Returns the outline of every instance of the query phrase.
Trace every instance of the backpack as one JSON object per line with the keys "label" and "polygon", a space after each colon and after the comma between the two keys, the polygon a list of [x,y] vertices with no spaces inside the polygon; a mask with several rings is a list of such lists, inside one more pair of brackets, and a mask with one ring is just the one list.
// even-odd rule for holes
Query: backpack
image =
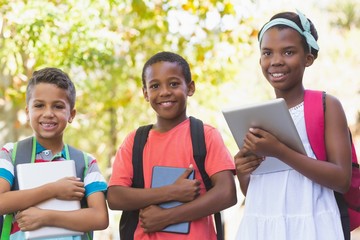
{"label": "backpack", "polygon": [[[15,175],[14,183],[11,189],[12,191],[19,189],[16,172],[16,166],[19,164],[30,163],[28,162],[35,163],[35,155],[36,141],[35,137],[30,137],[15,143],[12,154],[12,159],[14,166],[14,177]],[[86,153],[79,150],[71,146],[66,145],[66,151],[69,158],[75,160],[76,171],[76,175],[83,180],[88,168],[88,158]],[[9,214],[4,217],[3,223],[0,222],[2,227],[1,234],[1,240],[8,240],[10,236],[11,227],[13,218],[13,214]],[[86,207],[86,200],[84,197],[81,202],[81,207]],[[92,239],[93,232],[90,232],[86,234],[88,239]],[[28,157],[31,156],[31,158]]]}
{"label": "backpack", "polygon": [[[324,113],[326,109],[325,100],[325,92],[309,90],[305,90],[304,101],[304,110],[306,129],[310,144],[318,160],[327,161],[326,153],[324,132],[325,130],[325,121]],[[344,233],[349,233],[360,225],[360,175],[359,166],[355,149],[352,139],[350,130],[349,128],[352,152],[352,172],[351,185],[349,191],[344,194],[334,192],[340,212]]]}
{"label": "backpack", "polygon": [[[205,170],[205,165],[206,149],[203,124],[202,121],[193,117],[189,117],[190,121],[190,127],[193,150],[193,156],[200,173],[205,185],[207,192],[212,186],[211,180]],[[144,188],[143,165],[142,163],[143,159],[143,151],[149,132],[153,125],[145,125],[147,126],[142,126],[137,129],[134,140],[132,157],[133,171],[133,182],[132,187],[139,188]],[[133,240],[134,233],[138,223],[139,217],[139,210],[134,210],[132,211],[123,211],[121,217],[119,226],[120,238],[126,240]],[[215,222],[218,240],[223,240],[223,229],[220,212],[215,213]]]}
{"label": "backpack", "polygon": [[[3,217],[4,216],[0,215],[0,226],[3,226]],[[2,227],[0,227],[0,237],[2,235]],[[1,239],[2,238],[0,238],[0,239]]]}

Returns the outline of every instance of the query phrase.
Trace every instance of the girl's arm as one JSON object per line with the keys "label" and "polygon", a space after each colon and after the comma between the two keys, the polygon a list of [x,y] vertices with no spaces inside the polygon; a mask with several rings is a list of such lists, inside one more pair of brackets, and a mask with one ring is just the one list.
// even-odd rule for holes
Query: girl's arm
{"label": "girl's arm", "polygon": [[44,210],[32,207],[21,212],[16,215],[16,219],[18,222],[19,226],[22,231],[26,231],[33,230],[46,226],[51,226],[64,228],[76,231],[85,232],[97,230],[101,230],[107,228],[109,223],[108,214],[104,193],[102,192],[97,192],[90,195],[87,199],[88,206],[89,207],[74,211],[66,211]]}
{"label": "girl's arm", "polygon": [[250,175],[260,164],[263,160],[264,159],[253,154],[246,154],[250,151],[244,148],[241,148],[239,152],[234,156],[234,160],[236,168],[236,172],[237,176],[240,186],[240,188],[244,196],[246,196],[247,191],[250,180]]}
{"label": "girl's arm", "polygon": [[217,173],[210,177],[211,179],[213,187],[203,195],[190,202],[188,202],[177,207],[168,209],[162,209],[157,206],[150,206],[140,211],[140,224],[145,232],[153,232],[158,231],[171,224],[195,220],[200,218],[205,217],[234,205],[237,201],[236,195],[236,191],[233,173],[230,171],[226,170]]}

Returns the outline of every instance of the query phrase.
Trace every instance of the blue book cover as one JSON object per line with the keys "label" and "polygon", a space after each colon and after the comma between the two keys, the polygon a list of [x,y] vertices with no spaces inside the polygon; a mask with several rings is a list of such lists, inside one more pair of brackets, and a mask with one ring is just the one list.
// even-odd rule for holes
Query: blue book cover
{"label": "blue book cover", "polygon": [[[152,180],[151,187],[153,188],[160,187],[172,184],[183,174],[186,169],[187,168],[172,167],[158,166],[154,166],[153,169],[152,176]],[[182,223],[181,223],[170,225],[163,229],[162,231],[166,232],[181,233],[185,234],[189,233],[190,223],[191,222],[184,222]],[[176,201],[172,201],[170,202],[166,202],[158,205],[161,207],[164,208],[170,208],[178,206],[182,204],[181,202]],[[194,170],[188,177],[188,179],[194,179]]]}

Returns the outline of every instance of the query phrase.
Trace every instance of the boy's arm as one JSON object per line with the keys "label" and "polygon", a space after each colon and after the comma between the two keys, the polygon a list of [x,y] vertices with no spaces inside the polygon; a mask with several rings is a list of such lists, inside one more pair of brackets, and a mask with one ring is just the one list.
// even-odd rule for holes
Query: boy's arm
{"label": "boy's arm", "polygon": [[16,219],[18,222],[20,229],[23,231],[35,230],[36,229],[45,226],[52,226],[64,228],[82,232],[86,232],[96,230],[101,230],[107,228],[109,223],[108,214],[104,193],[102,192],[96,192],[88,196],[87,200],[88,208],[83,208],[79,210],[73,211],[64,211],[44,210],[32,207],[21,212],[16,215]]}
{"label": "boy's arm", "polygon": [[56,198],[66,200],[80,200],[84,195],[84,186],[82,182],[77,179],[73,177],[65,178],[58,181],[43,185],[39,187],[31,189],[26,190],[10,191],[11,188],[9,182],[3,178],[0,178],[0,215],[7,214],[23,210],[35,205],[39,203],[52,198]]}
{"label": "boy's arm", "polygon": [[[199,192],[200,181],[194,180],[186,179],[193,169],[189,167],[177,180],[174,184],[158,188],[135,188],[115,185],[108,188],[107,198],[110,209],[115,210],[134,210],[143,208],[152,205],[175,200],[185,202],[191,201],[196,198]],[[178,197],[181,196],[181,199]]]}
{"label": "boy's arm", "polygon": [[234,177],[232,171],[225,170],[217,173],[212,176],[211,177],[213,187],[203,195],[190,202],[188,202],[177,207],[168,209],[164,209],[153,205],[140,211],[140,223],[145,232],[153,232],[162,230],[166,226],[177,223],[195,220],[215,213],[234,205],[237,201],[235,183]]}

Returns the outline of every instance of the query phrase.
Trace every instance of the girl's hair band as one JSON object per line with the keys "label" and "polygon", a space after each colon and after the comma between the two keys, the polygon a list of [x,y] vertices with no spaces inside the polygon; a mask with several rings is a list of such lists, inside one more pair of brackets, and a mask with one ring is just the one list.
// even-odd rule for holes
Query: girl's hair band
{"label": "girl's hair band", "polygon": [[290,27],[294,29],[299,32],[302,36],[304,36],[309,46],[309,52],[311,52],[311,47],[316,50],[319,50],[319,47],[315,39],[311,33],[310,28],[310,23],[308,19],[301,12],[297,10],[302,26],[304,29],[304,31],[295,23],[293,21],[283,18],[277,18],[272,20],[264,25],[260,32],[258,36],[259,43],[261,43],[264,33],[269,29],[274,26],[279,25],[285,25]]}

